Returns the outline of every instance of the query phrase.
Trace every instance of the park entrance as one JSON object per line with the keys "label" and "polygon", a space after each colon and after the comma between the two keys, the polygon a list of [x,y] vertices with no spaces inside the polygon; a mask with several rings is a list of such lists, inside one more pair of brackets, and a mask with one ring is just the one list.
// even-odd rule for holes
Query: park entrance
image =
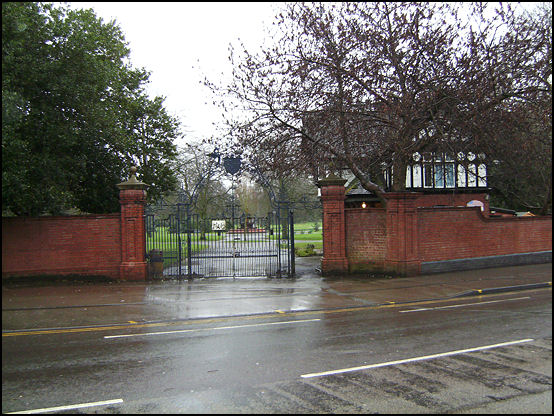
{"label": "park entrance", "polygon": [[228,206],[224,212],[217,216],[206,218],[195,212],[189,203],[166,204],[162,202],[154,206],[147,207],[145,217],[146,245],[151,277],[156,278],[261,277],[293,277],[295,272],[294,261],[294,225],[293,212],[279,205],[265,217],[254,217],[246,215],[237,205]]}
{"label": "park entrance", "polygon": [[[235,197],[235,177],[241,170],[241,158],[231,156],[222,158],[217,149],[208,155],[212,160],[205,174],[201,176],[188,197],[182,193],[180,202],[171,204],[161,201],[157,204],[146,207],[145,216],[146,245],[150,276],[156,278],[174,277],[178,278],[263,277],[293,277],[295,273],[294,228],[293,212],[289,204],[279,202],[269,185],[271,209],[265,216],[253,216],[242,210]],[[199,193],[212,173],[222,167],[232,178],[231,201],[223,206],[217,215],[208,215],[198,208],[197,201]],[[267,185],[267,180],[259,173],[258,177]]]}

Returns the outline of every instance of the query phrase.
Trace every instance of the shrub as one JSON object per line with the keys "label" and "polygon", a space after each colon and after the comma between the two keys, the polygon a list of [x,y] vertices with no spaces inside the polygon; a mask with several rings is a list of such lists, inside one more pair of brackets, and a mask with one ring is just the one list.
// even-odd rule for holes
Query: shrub
{"label": "shrub", "polygon": [[306,244],[305,248],[296,247],[295,250],[295,254],[300,257],[312,256],[315,255],[314,246],[313,244]]}

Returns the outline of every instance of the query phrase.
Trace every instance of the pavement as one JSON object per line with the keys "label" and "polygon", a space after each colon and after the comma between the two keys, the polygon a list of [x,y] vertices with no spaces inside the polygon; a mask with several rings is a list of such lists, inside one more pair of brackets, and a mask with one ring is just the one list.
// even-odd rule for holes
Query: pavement
{"label": "pavement", "polygon": [[127,324],[131,322],[155,322],[263,314],[284,314],[292,312],[349,308],[483,295],[548,288],[552,286],[552,263],[433,274],[409,277],[372,276],[368,275],[323,277],[316,271],[320,266],[320,257],[297,258],[296,266],[297,278],[213,278],[140,282],[119,282],[84,280],[73,282],[67,278],[54,280],[43,279],[10,281],[2,280],[2,332],[32,329]]}

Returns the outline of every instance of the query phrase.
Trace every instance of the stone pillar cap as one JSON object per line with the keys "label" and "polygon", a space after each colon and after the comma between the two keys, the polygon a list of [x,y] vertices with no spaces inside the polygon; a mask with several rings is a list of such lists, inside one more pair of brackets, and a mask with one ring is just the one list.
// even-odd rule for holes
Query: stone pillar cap
{"label": "stone pillar cap", "polygon": [[130,168],[130,178],[126,181],[120,183],[116,185],[120,190],[142,190],[147,189],[148,185],[142,182],[137,180],[136,175],[136,173],[138,169],[135,165]]}
{"label": "stone pillar cap", "polygon": [[331,173],[331,174],[317,182],[318,187],[329,186],[342,186],[348,181],[345,179],[341,178],[336,175]]}

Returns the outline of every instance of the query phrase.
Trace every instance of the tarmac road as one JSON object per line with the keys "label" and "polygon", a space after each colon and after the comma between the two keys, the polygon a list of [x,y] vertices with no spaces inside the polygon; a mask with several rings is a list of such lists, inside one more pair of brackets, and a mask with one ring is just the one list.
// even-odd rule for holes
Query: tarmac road
{"label": "tarmac road", "polygon": [[302,258],[297,279],[201,279],[192,281],[87,285],[23,286],[3,286],[2,413],[20,411],[102,413],[329,413],[340,412],[371,413],[520,412],[523,404],[527,413],[552,412],[552,341],[551,264],[513,267],[396,279],[322,278],[312,271],[315,264]]}

